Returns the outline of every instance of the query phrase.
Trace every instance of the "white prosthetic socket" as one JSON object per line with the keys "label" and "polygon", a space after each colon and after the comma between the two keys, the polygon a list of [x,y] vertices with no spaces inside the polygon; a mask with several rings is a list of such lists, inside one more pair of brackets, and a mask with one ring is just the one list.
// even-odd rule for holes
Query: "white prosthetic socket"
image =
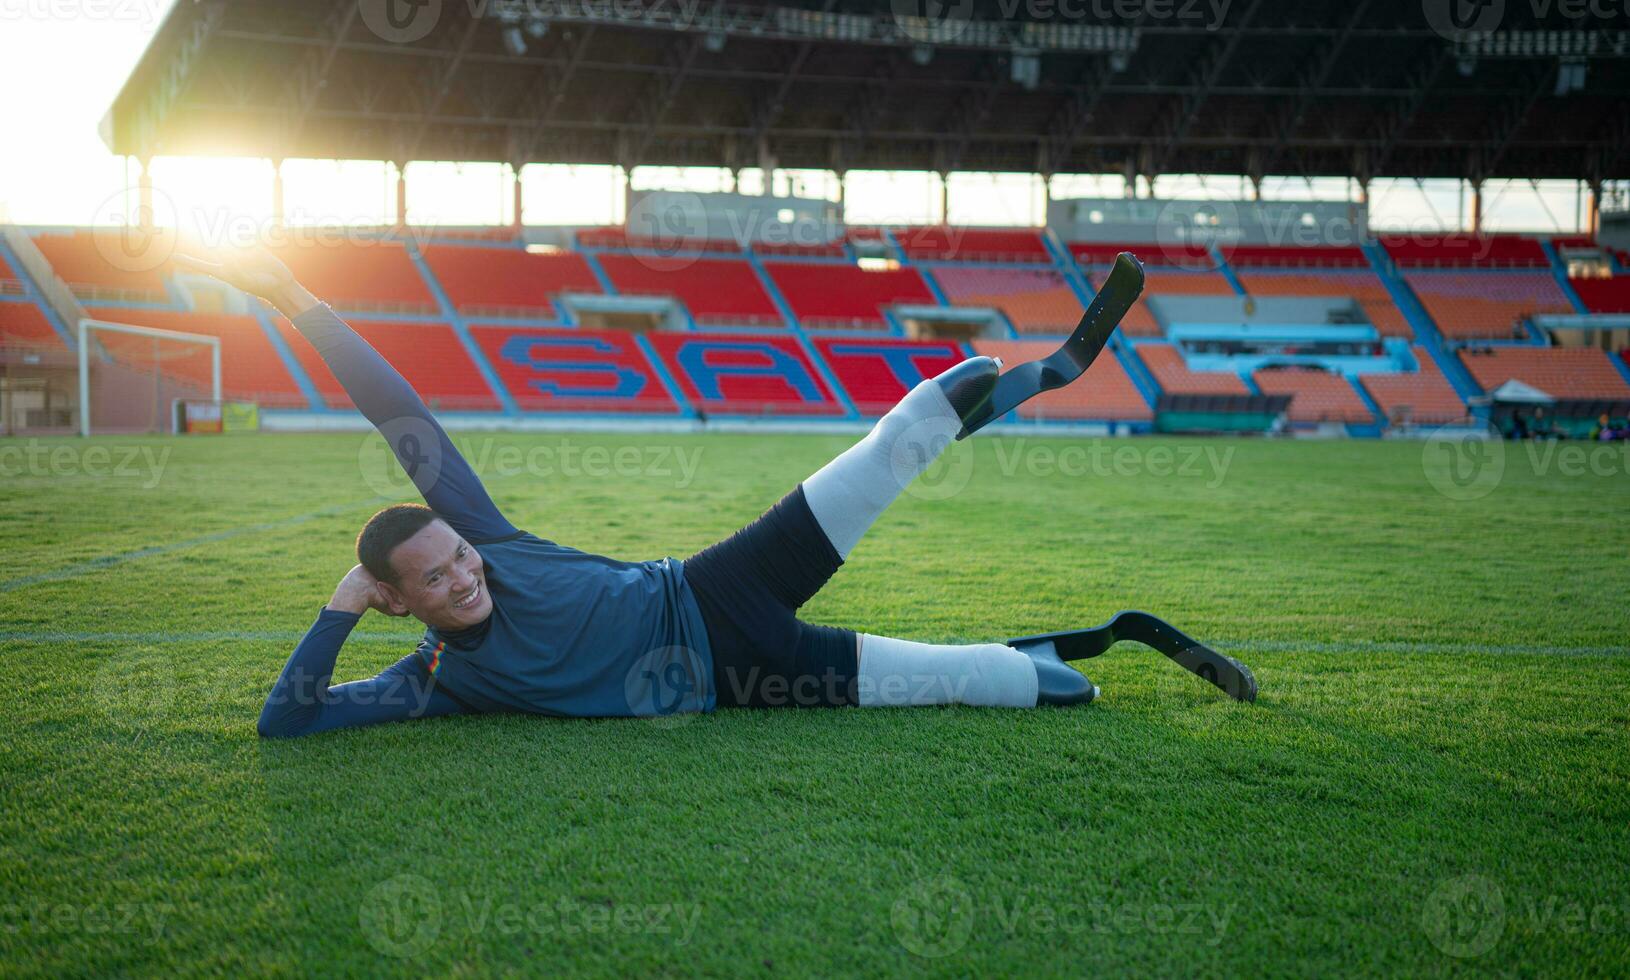
{"label": "white prosthetic socket", "polygon": [[1035,707],[1038,702],[1038,675],[1031,657],[1016,649],[997,643],[969,645],[936,645],[862,634],[857,680],[858,702],[863,707],[910,706],[952,704],[998,707]]}

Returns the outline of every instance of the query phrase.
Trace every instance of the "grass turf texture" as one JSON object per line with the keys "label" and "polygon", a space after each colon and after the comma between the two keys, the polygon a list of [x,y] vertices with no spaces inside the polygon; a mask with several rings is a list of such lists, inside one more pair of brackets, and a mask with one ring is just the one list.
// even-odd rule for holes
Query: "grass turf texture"
{"label": "grass turf texture", "polygon": [[[142,476],[9,475],[0,508],[0,642],[8,687],[0,728],[0,973],[329,972],[551,970],[597,973],[1197,973],[1502,972],[1621,975],[1630,969],[1630,650],[1625,641],[1626,468],[1571,477],[1512,448],[1499,487],[1480,500],[1448,500],[1425,479],[1422,444],[1147,440],[1103,443],[980,438],[888,513],[805,614],[814,621],[933,641],[976,641],[1099,623],[1120,607],[1147,608],[1251,665],[1263,690],[1255,706],[1236,704],[1150,651],[1127,645],[1084,665],[1105,696],[1087,709],[733,710],[667,721],[457,717],[266,743],[252,729],[261,700],[287,653],[353,560],[350,544],[363,518],[382,502],[359,468],[359,435],[49,442],[172,451],[153,490]],[[736,529],[849,442],[845,437],[496,435],[492,447],[675,447],[701,456],[688,486],[674,462],[615,478],[537,472],[484,476],[516,524],[568,544],[627,558],[686,554]],[[366,676],[412,648],[416,624],[369,614],[341,656],[338,679]]]}

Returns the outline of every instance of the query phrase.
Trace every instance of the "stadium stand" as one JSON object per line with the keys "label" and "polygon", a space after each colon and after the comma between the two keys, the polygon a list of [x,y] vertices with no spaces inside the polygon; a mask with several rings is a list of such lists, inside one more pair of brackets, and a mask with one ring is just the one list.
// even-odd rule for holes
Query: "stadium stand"
{"label": "stadium stand", "polygon": [[1079,299],[1056,269],[989,268],[974,266],[943,266],[930,271],[950,303],[957,306],[994,308],[1001,310],[1021,334],[1067,334],[1074,329],[1083,311]]}
{"label": "stadium stand", "polygon": [[581,248],[624,250],[637,249],[657,251],[665,254],[703,252],[738,254],[742,252],[741,246],[734,241],[723,239],[694,239],[676,236],[671,238],[647,236],[629,233],[619,226],[580,229],[576,235],[577,244]]}
{"label": "stadium stand", "polygon": [[1411,271],[1404,274],[1404,278],[1445,337],[1453,339],[1520,339],[1526,336],[1520,321],[1537,314],[1567,314],[1575,311],[1550,272],[1434,271]]}
{"label": "stadium stand", "polygon": [[1521,346],[1496,347],[1460,351],[1461,361],[1484,390],[1491,390],[1513,378],[1558,398],[1595,398],[1616,400],[1630,398],[1630,386],[1614,366],[1607,352],[1592,348],[1545,348]]}
{"label": "stadium stand", "polygon": [[1237,268],[1249,268],[1266,267],[1292,269],[1301,268],[1368,268],[1369,262],[1362,249],[1355,246],[1259,246],[1235,245],[1226,248],[1225,257],[1230,266]]}
{"label": "stadium stand", "polygon": [[598,258],[599,263],[618,291],[625,294],[671,296],[683,302],[697,320],[712,324],[760,327],[784,326],[783,317],[763,289],[753,268],[747,261],[726,259],[698,259],[670,269],[666,263],[651,263],[636,255],[602,254]]}
{"label": "stadium stand", "polygon": [[1570,279],[1570,285],[1591,313],[1630,313],[1630,276],[1616,276],[1611,278]]}
{"label": "stadium stand", "polygon": [[1252,268],[1239,273],[1239,280],[1249,296],[1306,296],[1351,298],[1356,301],[1367,318],[1383,336],[1412,337],[1412,329],[1379,278],[1367,268],[1333,268],[1323,272],[1314,269]]}
{"label": "stadium stand", "polygon": [[871,416],[884,414],[920,381],[949,369],[966,358],[961,346],[953,341],[919,341],[885,337],[869,338],[826,338],[812,340],[820,356],[861,414]]}
{"label": "stadium stand", "polygon": [[438,309],[434,297],[402,244],[388,240],[322,240],[320,232],[312,232],[311,241],[272,249],[310,290],[339,310],[408,314],[436,313]]}
{"label": "stadium stand", "polygon": [[936,301],[915,268],[869,271],[847,263],[765,262],[764,267],[802,324],[808,328],[884,329],[886,321],[881,310],[887,306],[901,303],[932,305]]}
{"label": "stadium stand", "polygon": [[[1107,351],[1094,361],[1080,381],[1063,388],[1044,393],[1019,408],[1020,418],[1051,420],[1083,420],[1150,421],[1154,414],[1114,354]],[[1056,345],[1045,341],[1017,341],[975,340],[973,345],[977,353],[1000,358],[1009,366],[1046,357],[1056,349]]]}
{"label": "stadium stand", "polygon": [[19,295],[23,293],[21,277],[10,265],[4,255],[0,255],[0,295]]}
{"label": "stadium stand", "polygon": [[[120,323],[216,337],[221,341],[221,376],[223,397],[255,401],[266,407],[305,408],[309,403],[290,374],[257,320],[253,317],[137,309],[98,308],[86,311],[94,318]],[[139,344],[141,338],[131,338],[130,343]],[[207,374],[198,380],[207,381]]]}
{"label": "stadium stand", "polygon": [[844,408],[826,385],[796,339],[785,333],[771,335],[711,334],[696,332],[655,333],[644,335],[692,405],[709,414],[772,416],[844,415]]}
{"label": "stadium stand", "polygon": [[1314,368],[1284,367],[1259,370],[1253,373],[1253,381],[1264,395],[1291,395],[1292,399],[1288,414],[1290,421],[1305,423],[1331,422],[1362,423],[1374,422],[1374,417],[1345,376]]}
{"label": "stadium stand", "polygon": [[34,235],[33,240],[59,277],[80,300],[113,303],[163,301],[167,295],[166,277],[170,266],[154,260],[160,256],[167,257],[174,249],[173,232],[162,229],[153,232],[81,229],[67,232],[47,232]]}
{"label": "stadium stand", "polygon": [[1407,421],[1426,424],[1440,424],[1461,419],[1467,415],[1466,407],[1425,347],[1416,346],[1411,349],[1420,366],[1418,372],[1374,373],[1362,375],[1357,378],[1390,421]]}
{"label": "stadium stand", "polygon": [[[1162,330],[1147,301],[1151,297],[1163,294],[1176,295],[1235,295],[1233,287],[1219,271],[1211,270],[1178,268],[1157,265],[1145,267],[1145,287],[1143,295],[1129,312],[1122,324],[1122,332],[1132,336],[1161,336]],[[1090,267],[1087,272],[1095,288],[1100,288],[1109,272],[1108,265]]]}
{"label": "stadium stand", "polygon": [[32,302],[5,302],[0,304],[0,346],[61,350],[67,349],[60,336],[53,328],[42,310]]}
{"label": "stadium stand", "polygon": [[1228,372],[1195,372],[1188,369],[1180,351],[1169,343],[1138,344],[1134,350],[1154,376],[1162,391],[1167,394],[1251,394],[1243,382],[1236,374]]}
{"label": "stadium stand", "polygon": [[[397,323],[352,319],[349,324],[400,371],[432,409],[487,411],[499,409],[499,402],[449,326],[442,323]],[[312,383],[330,408],[348,408],[352,406],[339,384],[310,343],[295,328],[280,317],[273,321]]]}
{"label": "stadium stand", "polygon": [[914,260],[960,261],[994,263],[1032,262],[1037,263],[1051,263],[1052,259],[1042,240],[1041,234],[1036,229],[998,229],[932,226],[894,228],[893,235],[905,255]]}
{"label": "stadium stand", "polygon": [[1131,252],[1146,266],[1172,266],[1202,271],[1215,270],[1216,264],[1207,246],[1196,243],[1118,243],[1072,242],[1066,247],[1081,266],[1111,265],[1121,251]]}
{"label": "stadium stand", "polygon": [[840,240],[835,242],[823,243],[764,242],[753,243],[752,248],[753,252],[760,255],[836,258],[847,258],[844,242]]}
{"label": "stadium stand", "polygon": [[432,246],[425,251],[426,261],[459,313],[472,316],[556,316],[554,297],[564,292],[600,293],[601,286],[581,255],[572,252],[548,255],[532,254],[520,249],[449,246]]}
{"label": "stadium stand", "polygon": [[1481,236],[1465,234],[1451,234],[1440,237],[1389,236],[1382,234],[1379,240],[1395,264],[1409,268],[1435,267],[1518,268],[1543,268],[1551,264],[1538,240],[1514,235]]}
{"label": "stadium stand", "polygon": [[470,332],[520,411],[560,411],[674,413],[678,408],[640,347],[635,336],[627,332],[473,326]]}

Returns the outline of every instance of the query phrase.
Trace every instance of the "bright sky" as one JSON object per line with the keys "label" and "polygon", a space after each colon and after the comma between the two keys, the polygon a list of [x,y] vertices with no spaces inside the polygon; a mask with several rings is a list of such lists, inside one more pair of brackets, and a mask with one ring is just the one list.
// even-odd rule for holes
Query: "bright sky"
{"label": "bright sky", "polygon": [[[97,134],[98,124],[173,0],[0,0],[0,155],[0,222],[78,225],[120,223],[132,206],[136,169],[108,152]],[[159,223],[181,225],[209,238],[266,223],[271,213],[271,163],[260,159],[159,158],[153,165]],[[384,162],[286,161],[285,194],[289,224],[374,224],[395,221],[394,168]],[[508,169],[497,165],[422,163],[409,165],[409,220],[416,224],[503,224],[511,221]],[[531,166],[522,173],[528,224],[603,224],[623,221],[623,175],[610,167]],[[938,178],[930,173],[850,173],[845,195],[847,219],[857,224],[941,222]],[[1041,178],[1023,175],[952,174],[949,222],[956,224],[1039,224],[1045,211]],[[1469,194],[1452,181],[1378,181],[1372,184],[1371,227],[1421,230],[1469,227]],[[1575,182],[1495,182],[1486,187],[1486,229],[1575,231],[1585,218]],[[727,190],[729,174],[711,169],[639,168],[633,174],[634,188]],[[1240,179],[1175,175],[1156,181],[1158,197],[1241,198],[1245,193]],[[1345,200],[1351,192],[1344,180],[1284,180],[1268,181],[1264,198]],[[837,178],[827,172],[777,172],[776,192],[836,198]],[[1118,176],[1080,176],[1054,180],[1054,197],[1121,196],[1125,186]],[[762,173],[746,171],[740,189],[752,193],[762,186]]]}

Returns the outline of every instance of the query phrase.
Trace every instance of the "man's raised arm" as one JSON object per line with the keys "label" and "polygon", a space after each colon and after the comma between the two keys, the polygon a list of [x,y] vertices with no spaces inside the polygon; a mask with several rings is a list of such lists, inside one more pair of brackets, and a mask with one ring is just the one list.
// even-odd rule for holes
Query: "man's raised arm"
{"label": "man's raised arm", "polygon": [[480,481],[410,384],[370,345],[296,280],[286,265],[265,249],[257,248],[224,255],[221,262],[208,262],[187,256],[176,256],[179,265],[211,275],[268,301],[311,342],[354,403],[382,435],[428,505],[462,536],[475,543],[511,535],[517,531],[499,511]]}

